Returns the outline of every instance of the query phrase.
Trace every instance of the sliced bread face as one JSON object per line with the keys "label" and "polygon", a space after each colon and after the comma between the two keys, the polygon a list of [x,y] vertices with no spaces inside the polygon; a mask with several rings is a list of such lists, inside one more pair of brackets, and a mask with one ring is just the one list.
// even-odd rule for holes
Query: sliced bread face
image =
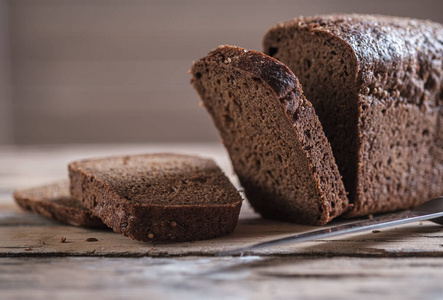
{"label": "sliced bread face", "polygon": [[80,201],[75,199],[70,196],[68,179],[39,187],[19,190],[14,192],[14,199],[19,206],[25,210],[34,212],[45,217],[59,221],[70,225],[94,228],[107,228],[99,218],[92,215],[90,210],[85,207]]}
{"label": "sliced bread face", "polygon": [[354,216],[413,207],[429,199],[439,196],[443,193],[443,58],[443,25],[429,21],[385,16],[345,14],[310,17],[300,17],[277,25],[268,30],[264,38],[264,51],[287,65],[297,74],[308,98],[313,104],[325,129],[326,135],[329,139],[353,207],[347,216]]}
{"label": "sliced bread face", "polygon": [[210,114],[229,154],[235,171],[253,208],[264,217],[300,223],[321,225],[325,224],[348,209],[348,200],[332,152],[313,107],[303,94],[302,88],[294,74],[282,63],[262,53],[232,46],[220,46],[192,65],[192,83],[200,96],[204,105]]}
{"label": "sliced bread face", "polygon": [[239,194],[235,188],[213,160],[193,156],[173,154],[147,154],[78,161],[69,164],[69,173],[71,181],[71,194],[78,199],[96,215],[115,231],[137,240],[146,241],[162,241],[166,240],[185,241],[208,239],[226,235],[233,232],[237,223],[242,200]]}

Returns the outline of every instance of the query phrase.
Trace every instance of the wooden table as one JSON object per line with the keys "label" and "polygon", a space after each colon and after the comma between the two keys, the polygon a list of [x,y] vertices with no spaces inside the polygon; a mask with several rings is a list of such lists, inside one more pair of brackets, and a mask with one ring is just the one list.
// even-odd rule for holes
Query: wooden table
{"label": "wooden table", "polygon": [[[162,243],[156,244],[137,242],[108,230],[89,230],[65,225],[31,214],[20,211],[13,202],[11,194],[13,189],[34,186],[66,177],[66,163],[76,159],[106,155],[165,151],[174,152],[195,153],[214,158],[237,185],[226,154],[219,144],[197,144],[137,145],[14,147],[0,147],[0,299],[136,299],[344,299],[443,299],[443,227],[430,222],[415,223],[374,232],[369,232],[256,251],[244,257],[216,257],[217,252],[314,229],[314,227],[297,225],[260,219],[245,202],[242,209],[239,224],[232,235],[218,239],[188,243]],[[98,242],[86,242],[89,237],[97,238]],[[67,238],[65,243],[60,242],[61,237]]]}

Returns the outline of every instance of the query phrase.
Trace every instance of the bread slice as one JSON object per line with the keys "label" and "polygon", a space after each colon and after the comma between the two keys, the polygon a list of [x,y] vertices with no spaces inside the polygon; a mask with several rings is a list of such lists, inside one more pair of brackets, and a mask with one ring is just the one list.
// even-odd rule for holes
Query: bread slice
{"label": "bread slice", "polygon": [[248,199],[256,211],[264,217],[301,223],[321,225],[328,222],[348,209],[348,202],[341,178],[331,151],[330,145],[323,132],[322,127],[310,102],[304,97],[302,88],[294,74],[281,62],[261,53],[232,46],[220,46],[192,65],[192,82],[214,122],[229,153],[234,169],[238,176]]}
{"label": "bread slice", "polygon": [[61,181],[39,187],[19,190],[14,192],[14,199],[19,206],[25,210],[34,212],[48,218],[56,220],[70,225],[94,228],[106,228],[107,226],[98,218],[92,215],[89,209],[83,206],[81,202],[71,197],[69,190],[69,181],[66,180]]}
{"label": "bread slice", "polygon": [[173,154],[146,154],[77,161],[69,164],[69,173],[71,181],[71,194],[78,199],[96,215],[115,231],[137,240],[146,241],[161,241],[165,240],[186,241],[208,239],[226,235],[234,231],[237,222],[242,201],[241,197],[235,188],[213,160],[192,156]]}
{"label": "bread slice", "polygon": [[315,17],[300,17],[272,27],[264,37],[264,51],[281,61],[297,74],[308,98],[313,104],[329,139],[353,207],[347,215],[352,216],[401,209],[406,209],[443,194],[443,29],[443,25],[428,21],[384,16],[360,15],[327,15]]}

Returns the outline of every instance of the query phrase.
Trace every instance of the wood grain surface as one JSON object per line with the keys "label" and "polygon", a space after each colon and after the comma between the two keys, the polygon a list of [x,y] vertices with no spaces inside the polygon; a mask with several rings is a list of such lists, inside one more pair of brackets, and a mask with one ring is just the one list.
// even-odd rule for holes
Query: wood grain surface
{"label": "wood grain surface", "polygon": [[185,1],[95,0],[82,1],[76,0],[16,0],[12,1],[0,0],[8,6],[3,20],[0,12],[0,24],[8,23],[0,31],[10,36],[0,37],[0,55],[3,46],[9,49],[11,69],[0,70],[0,81],[4,78],[12,83],[11,108],[6,112],[7,98],[0,97],[0,112],[9,117],[8,128],[2,124],[1,136],[3,130],[14,137],[8,141],[20,144],[62,143],[216,141],[218,137],[206,112],[198,106],[199,98],[190,85],[189,69],[193,61],[205,55],[220,44],[231,44],[256,50],[262,50],[262,38],[267,29],[278,22],[299,16],[341,12],[348,13],[373,13],[431,19],[443,23],[443,1],[433,0],[372,1],[350,0],[290,0],[276,1],[234,0],[216,1],[194,0]]}
{"label": "wood grain surface", "polygon": [[443,260],[435,258],[357,258],[353,257],[275,258],[253,256],[252,257],[218,258],[188,257],[184,258],[96,258],[88,257],[76,258],[72,257],[60,258],[0,258],[0,285],[1,297],[5,299],[191,299],[318,299],[324,300],[357,299],[361,300],[372,299],[427,299],[440,300],[443,294],[442,277]]}
{"label": "wood grain surface", "polygon": [[260,250],[233,257],[217,257],[218,252],[319,228],[260,219],[245,202],[238,225],[233,234],[219,239],[184,243],[146,243],[135,241],[108,230],[90,230],[62,224],[21,210],[12,202],[12,189],[33,186],[66,176],[66,164],[74,159],[107,155],[168,151],[173,152],[195,153],[214,158],[235,183],[226,153],[219,144],[184,144],[141,145],[50,147],[0,147],[0,255],[0,299],[76,299],[84,297],[96,299],[261,299],[380,299],[442,299],[443,291],[443,227],[428,221],[346,236]]}
{"label": "wood grain surface", "polygon": [[[60,224],[25,212],[21,212],[14,206],[7,205],[0,208],[0,256],[105,256],[130,257],[151,256],[155,257],[182,256],[213,256],[223,251],[227,251],[269,240],[288,236],[292,234],[318,229],[317,227],[296,225],[287,223],[265,220],[254,214],[246,204],[243,209],[239,223],[234,233],[228,236],[211,240],[180,243],[146,243],[133,240],[115,233],[110,230],[93,230]],[[247,255],[276,256],[350,256],[373,257],[443,257],[443,226],[428,222],[421,222],[377,231],[351,235],[329,239],[324,239],[292,245],[256,250],[243,254]],[[98,240],[90,243],[88,239]],[[63,237],[66,242],[60,242]]]}

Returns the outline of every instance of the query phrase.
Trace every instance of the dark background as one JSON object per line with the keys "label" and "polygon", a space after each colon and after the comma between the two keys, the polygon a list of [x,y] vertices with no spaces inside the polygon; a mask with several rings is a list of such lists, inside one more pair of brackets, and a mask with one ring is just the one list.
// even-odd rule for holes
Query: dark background
{"label": "dark background", "polygon": [[297,16],[338,12],[373,13],[423,18],[443,22],[443,1],[433,0],[373,1],[332,0],[270,1],[210,1],[64,0],[25,0],[10,1],[0,0],[0,144],[48,144],[71,143],[176,142],[217,141],[218,137],[206,112],[198,105],[199,99],[189,84],[190,77],[187,72],[192,62],[220,44],[231,44],[260,51],[262,37],[268,27]]}

